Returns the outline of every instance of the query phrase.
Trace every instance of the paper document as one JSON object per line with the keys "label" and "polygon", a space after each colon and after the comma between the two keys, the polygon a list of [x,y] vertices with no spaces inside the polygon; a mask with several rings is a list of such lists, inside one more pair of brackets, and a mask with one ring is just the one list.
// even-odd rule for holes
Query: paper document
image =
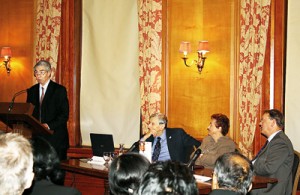
{"label": "paper document", "polygon": [[102,158],[104,157],[94,156],[88,161],[87,160],[88,163],[93,164],[100,165],[104,165],[105,164],[105,160]]}
{"label": "paper document", "polygon": [[200,175],[195,175],[194,173],[194,176],[196,180],[196,181],[201,182],[206,182],[211,180],[213,178],[209,177]]}
{"label": "paper document", "polygon": [[141,141],[139,147],[140,147],[139,152],[139,153],[143,155],[151,162],[152,160],[152,154],[151,156],[152,150],[152,142],[147,142]]}

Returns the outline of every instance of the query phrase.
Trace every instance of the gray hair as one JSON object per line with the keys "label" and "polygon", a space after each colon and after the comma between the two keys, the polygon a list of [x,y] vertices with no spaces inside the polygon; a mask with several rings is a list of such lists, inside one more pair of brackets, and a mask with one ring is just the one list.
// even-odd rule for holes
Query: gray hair
{"label": "gray hair", "polygon": [[40,60],[39,63],[38,61],[34,67],[34,72],[38,66],[42,66],[46,68],[45,69],[47,72],[51,70],[51,65],[48,61],[44,60]]}
{"label": "gray hair", "polygon": [[219,188],[227,189],[233,191],[246,195],[250,187],[252,182],[253,172],[253,167],[251,162],[246,157],[239,153],[235,152],[230,152],[232,153],[226,153],[218,158],[215,164],[214,173],[216,177],[218,184]]}
{"label": "gray hair", "polygon": [[0,194],[21,194],[24,190],[29,179],[30,169],[32,169],[33,159],[32,148],[30,142],[26,138],[21,135],[13,133],[0,134],[0,153],[1,157],[0,162]]}
{"label": "gray hair", "polygon": [[159,124],[165,124],[165,128],[167,128],[168,119],[167,119],[166,115],[165,115],[161,113],[155,113],[151,115],[150,118],[150,119],[156,117],[158,118]]}

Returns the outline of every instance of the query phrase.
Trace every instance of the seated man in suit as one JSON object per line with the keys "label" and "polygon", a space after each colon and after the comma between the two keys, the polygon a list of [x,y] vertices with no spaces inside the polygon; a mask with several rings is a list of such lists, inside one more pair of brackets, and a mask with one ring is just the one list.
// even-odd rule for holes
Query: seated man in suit
{"label": "seated man in suit", "polygon": [[268,139],[264,147],[252,161],[254,167],[254,171],[256,175],[270,177],[278,179],[278,183],[274,184],[269,184],[267,188],[258,190],[252,190],[251,194],[290,195],[292,192],[292,170],[294,155],[294,150],[292,144],[290,140],[283,131],[284,125],[284,118],[281,112],[275,109],[265,110],[260,123],[261,133]]}
{"label": "seated man in suit", "polygon": [[166,161],[161,162],[157,162],[150,165],[148,171],[144,175],[138,190],[137,195],[178,195],[198,195],[199,193],[196,183],[196,181],[193,174],[187,166],[178,162]]}
{"label": "seated man in suit", "polygon": [[25,189],[30,187],[34,176],[33,169],[33,158],[32,149],[30,144],[28,140],[22,136],[18,134],[13,133],[9,133],[5,134],[0,134],[0,154],[1,158],[0,159],[0,194],[8,194],[21,195]]}
{"label": "seated man in suit", "polygon": [[159,161],[165,161],[169,160],[182,162],[185,163],[189,160],[190,150],[194,146],[199,147],[201,143],[189,135],[181,128],[167,128],[167,118],[164,114],[156,113],[150,116],[150,122],[148,126],[149,132],[140,140],[148,142],[152,142],[152,162]]}
{"label": "seated man in suit", "polygon": [[239,153],[232,152],[230,153],[226,153],[218,158],[215,164],[213,175],[212,187],[212,191],[209,195],[218,195],[216,194],[225,195],[241,195],[241,194],[245,195],[251,190],[252,184],[253,171],[253,167],[250,161],[246,157]]}

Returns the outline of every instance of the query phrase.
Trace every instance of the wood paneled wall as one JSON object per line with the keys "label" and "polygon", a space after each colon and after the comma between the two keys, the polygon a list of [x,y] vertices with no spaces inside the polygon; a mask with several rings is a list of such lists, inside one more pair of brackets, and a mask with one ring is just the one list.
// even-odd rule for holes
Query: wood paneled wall
{"label": "wood paneled wall", "polygon": [[[0,102],[9,102],[12,98],[15,93],[21,90],[25,89],[29,87],[33,84],[33,42],[34,30],[33,26],[34,16],[34,1],[30,0],[0,0],[0,24],[1,28],[0,33],[0,50],[3,46],[7,46],[11,47],[12,52],[11,65],[11,70],[10,75],[7,75],[5,68],[1,65],[0,68]],[[26,96],[25,94],[16,98],[16,102],[22,102],[26,100]],[[1,58],[0,63],[2,64],[3,58]]]}
{"label": "wood paneled wall", "polygon": [[[6,70],[2,64],[3,58],[0,58],[0,102],[10,102],[14,94],[20,91],[30,87],[33,83],[33,42],[34,30],[33,26],[34,16],[34,2],[31,0],[0,0],[0,24],[1,28],[0,33],[0,49],[5,46],[11,47],[12,52],[12,56],[10,64],[11,68],[11,71],[9,75],[7,74]],[[22,102],[26,101],[26,94],[22,94],[15,99],[15,102]],[[0,122],[0,129],[6,129],[6,126]]]}
{"label": "wood paneled wall", "polygon": [[[230,117],[230,82],[231,64],[235,63],[232,57],[234,49],[236,35],[232,32],[239,27],[235,25],[236,16],[234,11],[238,9],[234,1],[226,1],[220,0],[210,1],[188,0],[184,1],[178,0],[169,0],[163,9],[166,14],[166,41],[167,46],[166,57],[167,61],[166,68],[166,95],[166,109],[169,120],[169,126],[176,127],[182,127],[189,133],[195,137],[200,139],[207,135],[207,127],[210,122],[210,116],[215,113],[222,113]],[[199,40],[208,40],[210,52],[206,54],[207,58],[205,62],[205,67],[200,75],[195,64],[191,67],[186,67],[181,58],[183,54],[179,52],[179,46],[181,41],[189,41],[192,45],[192,51],[188,56],[188,63],[191,64],[193,60],[197,60],[197,46]]]}

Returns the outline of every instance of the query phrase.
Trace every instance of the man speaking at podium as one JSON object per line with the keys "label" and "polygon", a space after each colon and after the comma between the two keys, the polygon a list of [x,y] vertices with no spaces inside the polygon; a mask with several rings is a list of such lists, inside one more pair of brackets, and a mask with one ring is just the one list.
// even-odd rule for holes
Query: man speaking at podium
{"label": "man speaking at podium", "polygon": [[65,87],[56,83],[51,80],[51,66],[49,62],[44,60],[40,60],[34,67],[34,75],[38,83],[29,88],[27,94],[27,102],[32,103],[35,107],[32,116],[41,122],[43,126],[52,131],[53,131],[53,135],[40,135],[47,139],[50,142],[57,152],[60,160],[66,159],[67,155],[67,150],[69,146],[69,140],[68,136],[67,123],[69,115],[69,105],[67,96],[67,92]]}

